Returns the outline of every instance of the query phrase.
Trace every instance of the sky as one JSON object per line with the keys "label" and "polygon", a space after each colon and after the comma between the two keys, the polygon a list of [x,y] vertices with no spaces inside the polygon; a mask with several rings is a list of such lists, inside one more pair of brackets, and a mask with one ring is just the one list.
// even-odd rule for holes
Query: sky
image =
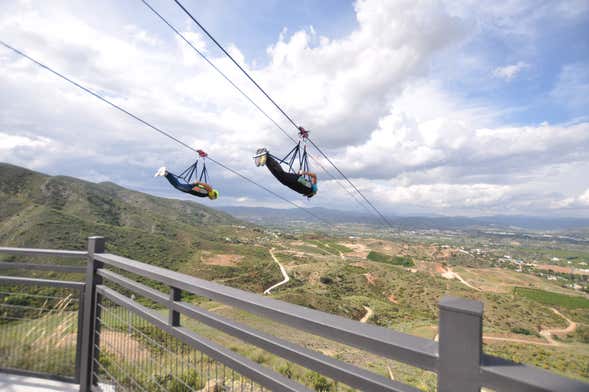
{"label": "sky", "polygon": [[[388,214],[484,215],[589,216],[589,0],[509,0],[498,2],[426,0],[288,1],[268,0],[183,0],[184,5],[299,124],[310,130],[312,139],[380,210]],[[332,179],[315,164],[320,192],[309,200],[280,185],[265,168],[255,167],[252,157],[257,148],[266,147],[275,155],[287,154],[293,144],[287,137],[169,29],[140,0],[88,2],[68,1],[1,0],[0,39],[95,91],[142,118],[301,206],[360,210],[349,185]],[[164,197],[185,198],[163,179],[152,176],[161,165],[179,173],[196,159],[195,154],[0,46],[0,160],[46,173],[73,176],[96,182],[111,181],[126,187]],[[171,0],[147,0],[291,136],[296,138],[296,130],[251,84]],[[292,206],[209,161],[208,167],[212,185],[219,189],[221,198],[204,204],[286,208]],[[309,150],[326,169],[330,165],[313,149]]]}

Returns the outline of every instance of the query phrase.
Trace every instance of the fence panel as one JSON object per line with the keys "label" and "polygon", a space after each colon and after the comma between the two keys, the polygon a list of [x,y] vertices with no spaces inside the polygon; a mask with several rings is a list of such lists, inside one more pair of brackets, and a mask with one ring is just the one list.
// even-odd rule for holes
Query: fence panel
{"label": "fence panel", "polygon": [[79,351],[80,290],[69,288],[54,288],[48,291],[47,286],[29,285],[25,286],[8,284],[0,280],[0,367],[2,371],[26,374],[74,382],[78,381],[79,377],[78,361],[80,352]]}
{"label": "fence panel", "polygon": [[133,391],[153,392],[160,391],[236,391],[261,392],[270,390],[248,378],[166,332],[146,319],[108,299],[103,299],[100,304],[100,337],[97,341],[98,356],[94,359],[97,369],[95,376],[102,390]]}

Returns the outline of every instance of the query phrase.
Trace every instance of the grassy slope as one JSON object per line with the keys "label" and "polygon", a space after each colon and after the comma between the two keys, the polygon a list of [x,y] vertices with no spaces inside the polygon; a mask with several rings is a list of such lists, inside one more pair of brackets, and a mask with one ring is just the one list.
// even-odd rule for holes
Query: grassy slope
{"label": "grassy slope", "polygon": [[[160,198],[129,190],[111,183],[96,184],[73,178],[60,176],[52,177],[8,164],[0,164],[0,243],[4,246],[39,247],[77,249],[83,248],[87,237],[93,235],[105,235],[109,251],[138,260],[173,269],[184,269],[195,275],[210,279],[230,276],[236,278],[238,282],[228,283],[260,292],[281,276],[274,268],[267,271],[271,260],[265,249],[243,245],[259,235],[256,229],[237,227],[241,222],[226,214],[193,202]],[[245,256],[242,265],[234,269],[217,267],[200,264],[200,254],[203,250],[215,253],[237,253]],[[260,271],[260,278],[248,285],[239,284],[248,280],[248,276]],[[235,244],[225,241],[227,237],[240,239],[242,244]]]}
{"label": "grassy slope", "polygon": [[[110,183],[96,184],[68,177],[52,177],[7,164],[0,164],[0,201],[3,207],[0,213],[0,240],[23,245],[32,241],[46,241],[34,231],[23,239],[23,229],[33,230],[37,224],[58,215],[74,224],[84,221],[94,228],[101,229],[105,227],[123,227],[169,238],[177,236],[189,226],[192,233],[198,233],[206,237],[210,228],[209,224],[224,225],[238,223],[235,219],[224,213],[191,202],[159,198],[128,190]],[[76,246],[80,247],[80,241],[76,241]],[[58,242],[55,246],[62,244]]]}

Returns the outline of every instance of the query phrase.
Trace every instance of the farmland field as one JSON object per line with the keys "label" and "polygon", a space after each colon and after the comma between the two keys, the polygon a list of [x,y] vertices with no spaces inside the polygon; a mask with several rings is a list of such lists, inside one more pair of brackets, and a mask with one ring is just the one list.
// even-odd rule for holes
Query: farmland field
{"label": "farmland field", "polygon": [[585,308],[589,308],[589,299],[578,296],[574,296],[550,292],[538,289],[519,287],[515,287],[514,292],[515,294],[547,305],[560,306],[572,309]]}

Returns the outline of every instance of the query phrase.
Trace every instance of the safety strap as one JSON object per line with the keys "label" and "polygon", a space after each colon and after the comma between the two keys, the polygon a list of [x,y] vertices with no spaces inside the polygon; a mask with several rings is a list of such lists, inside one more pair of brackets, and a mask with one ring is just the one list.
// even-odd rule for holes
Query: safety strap
{"label": "safety strap", "polygon": [[206,163],[203,157],[203,161],[202,170],[200,174],[199,181],[199,182],[203,182],[203,178],[204,179],[204,183],[207,183],[208,185],[208,172],[206,167]]}
{"label": "safety strap", "polygon": [[[208,184],[209,182],[205,159],[207,155],[203,150],[199,150],[199,158],[194,163],[184,170],[181,174],[176,176],[178,178],[183,179],[186,183],[191,184],[197,180],[197,177],[199,182],[204,182]],[[199,171],[198,163],[202,158],[202,167]]]}
{"label": "safety strap", "polygon": [[[288,171],[292,173],[297,173],[300,171],[309,172],[308,155],[306,149],[306,144],[303,144],[301,149],[301,142],[299,141],[289,153],[281,159],[277,157],[273,156],[276,160],[288,166]],[[298,170],[295,171],[293,168],[296,162],[298,165]],[[309,175],[304,177],[310,180]]]}

